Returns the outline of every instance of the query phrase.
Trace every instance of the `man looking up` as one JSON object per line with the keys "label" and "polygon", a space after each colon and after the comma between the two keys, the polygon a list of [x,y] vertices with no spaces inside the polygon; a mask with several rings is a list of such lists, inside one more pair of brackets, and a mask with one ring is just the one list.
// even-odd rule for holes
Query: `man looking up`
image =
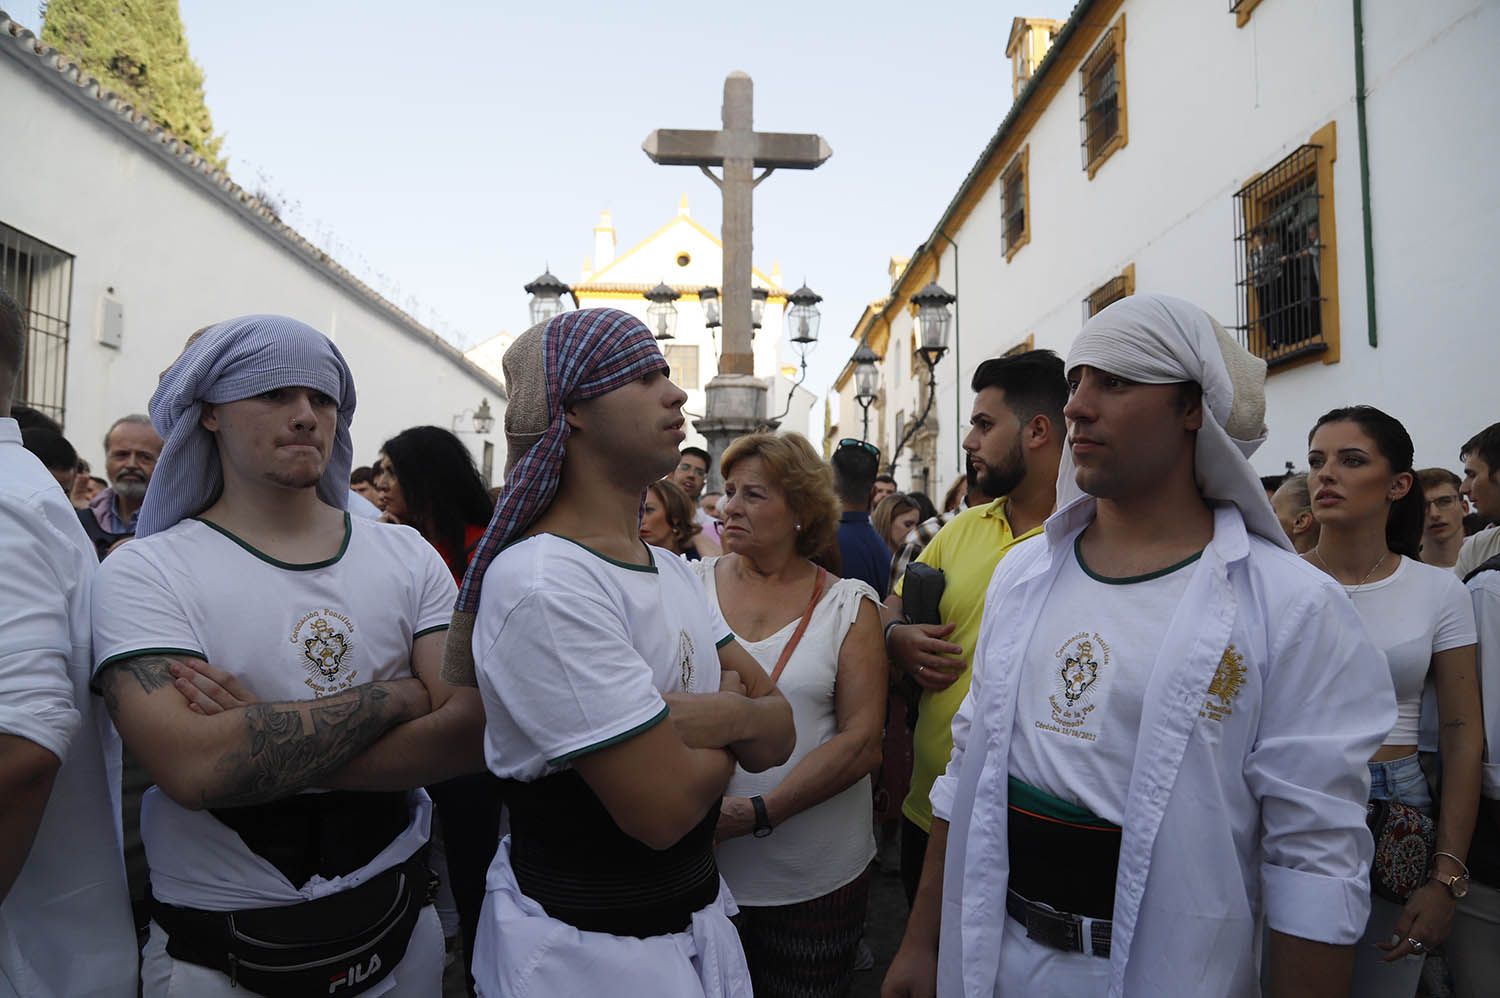
{"label": "man looking up", "polygon": [[1073,996],[1244,995],[1259,993],[1261,916],[1271,931],[1264,959],[1272,997],[1346,995],[1353,952],[1366,924],[1372,840],[1365,823],[1369,759],[1396,719],[1390,676],[1343,590],[1294,554],[1246,457],[1264,437],[1264,366],[1195,305],[1163,295],[1134,295],[1109,306],[1086,323],[1068,355],[1068,443],[1058,477],[1058,507],[1040,537],[1003,560],[989,588],[971,689],[954,722],[954,757],[932,791],[934,822],[923,878],[902,946],[885,981],[886,996],[933,994]]}
{"label": "man looking up", "polygon": [[1425,515],[1420,558],[1424,563],[1451,569],[1456,563],[1465,538],[1463,532],[1464,502],[1461,494],[1462,480],[1448,469],[1435,467],[1418,470],[1417,476],[1425,505]]}
{"label": "man looking up", "polygon": [[1319,525],[1312,512],[1307,472],[1288,474],[1271,497],[1271,504],[1281,526],[1296,552],[1300,554],[1316,547],[1320,533]]}
{"label": "man looking up", "polygon": [[971,683],[969,667],[979,635],[986,589],[998,563],[1020,542],[1039,533],[1042,523],[1052,511],[1064,433],[1062,411],[1068,394],[1061,360],[1050,350],[1036,350],[981,362],[970,381],[975,397],[963,449],[974,470],[975,488],[970,497],[993,496],[993,501],[971,506],[942,528],[923,550],[917,561],[942,571],[946,581],[938,608],[942,624],[905,624],[904,587],[898,583],[886,604],[886,638],[891,661],[922,688],[913,740],[913,768],[910,790],[903,804],[901,875],[909,898],[914,897],[921,875],[932,818],[929,792],[946,765],[952,749],[952,720]]}
{"label": "man looking up", "polygon": [[91,500],[88,509],[79,511],[78,516],[91,540],[95,543],[101,561],[118,542],[135,535],[137,518],[163,444],[147,415],[131,414],[116,420],[104,437],[105,469],[110,485]]}
{"label": "man looking up", "polygon": [[868,442],[853,438],[840,440],[830,460],[835,480],[835,486],[842,508],[837,537],[843,577],[863,580],[885,598],[889,584],[888,576],[891,552],[872,525],[869,514],[871,493],[879,468],[879,450]]}
{"label": "man looking up", "polygon": [[485,755],[490,770],[506,781],[510,829],[491,864],[472,972],[484,995],[750,996],[748,972],[712,852],[720,801],[736,763],[758,772],[786,761],[796,740],[790,707],[749,653],[739,646],[686,563],[638,536],[642,492],[679,462],[685,393],[669,380],[666,362],[648,328],[635,317],[613,309],[586,309],[557,316],[523,333],[502,358],[508,394],[506,489],[468,568],[445,655],[444,672],[453,682],[478,683],[486,708]]}
{"label": "man looking up", "polygon": [[119,742],[88,689],[89,601],[97,559],[65,495],[40,461],[22,448],[19,425],[9,417],[12,391],[22,362],[26,326],[17,301],[0,288],[0,898],[0,995],[126,998],[135,994],[135,942],[117,833]]}
{"label": "man looking up", "polygon": [[437,918],[428,904],[425,854],[432,804],[421,787],[481,766],[482,706],[474,689],[454,689],[437,676],[455,585],[440,557],[414,530],[353,517],[346,513],[355,394],[351,374],[337,348],[316,330],[287,317],[259,315],[225,321],[198,336],[165,373],[150,403],[153,420],[167,440],[133,540],[104,562],[95,592],[93,635],[98,684],[126,744],[156,783],[142,798],[141,828],[155,901],[143,966],[144,995],[324,994],[355,984],[379,994],[427,996],[439,991],[445,945]]}
{"label": "man looking up", "polygon": [[1455,573],[1465,579],[1482,564],[1500,553],[1500,423],[1494,423],[1482,430],[1463,445],[1459,456],[1465,469],[1461,490],[1479,515],[1490,525],[1464,541],[1454,568]]}

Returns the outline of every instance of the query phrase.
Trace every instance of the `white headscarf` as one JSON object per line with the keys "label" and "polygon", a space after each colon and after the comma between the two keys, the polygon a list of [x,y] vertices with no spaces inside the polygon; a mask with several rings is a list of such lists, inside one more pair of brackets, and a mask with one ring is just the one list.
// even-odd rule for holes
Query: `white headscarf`
{"label": "white headscarf", "polygon": [[246,399],[277,388],[304,387],[326,393],[337,404],[337,428],[329,459],[317,488],[319,497],[334,508],[347,509],[352,458],[350,427],[356,403],[352,374],[337,347],[321,333],[296,319],[277,315],[249,315],[212,325],[192,342],[164,374],[148,405],[151,421],[165,442],[139,515],[136,533],[140,538],[167,529],[184,518],[199,513],[219,497],[224,479],[214,436],[199,424],[203,403],[220,404]]}
{"label": "white headscarf", "polygon": [[[1143,384],[1197,383],[1201,388],[1205,419],[1196,436],[1195,469],[1197,484],[1205,498],[1233,503],[1239,510],[1249,531],[1291,551],[1292,547],[1248,458],[1265,440],[1265,362],[1248,352],[1204,310],[1185,300],[1154,294],[1138,294],[1117,301],[1090,319],[1075,339],[1065,364],[1068,372],[1085,365]],[[1060,510],[1084,493],[1078,485],[1070,450],[1065,446],[1059,470],[1057,505]]]}

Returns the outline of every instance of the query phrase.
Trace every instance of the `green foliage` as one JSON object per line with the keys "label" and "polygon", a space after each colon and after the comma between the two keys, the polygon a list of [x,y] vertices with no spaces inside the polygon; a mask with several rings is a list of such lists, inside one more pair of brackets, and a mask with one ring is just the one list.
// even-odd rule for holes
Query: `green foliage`
{"label": "green foliage", "polygon": [[203,72],[190,56],[176,0],[51,0],[45,7],[42,41],[75,59],[83,70],[220,168],[225,164],[220,152],[223,138],[215,133],[203,95]]}

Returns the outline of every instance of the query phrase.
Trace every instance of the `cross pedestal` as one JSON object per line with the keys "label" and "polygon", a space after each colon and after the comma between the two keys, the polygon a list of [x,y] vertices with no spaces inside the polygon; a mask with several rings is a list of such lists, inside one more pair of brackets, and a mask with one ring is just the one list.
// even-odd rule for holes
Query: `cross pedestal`
{"label": "cross pedestal", "polygon": [[[831,155],[831,149],[821,135],[757,132],[753,128],[753,83],[746,73],[735,71],[726,78],[720,131],[663,129],[652,132],[642,145],[645,152],[657,164],[698,166],[721,190],[723,201],[721,239],[723,244],[722,311],[723,348],[717,374],[706,386],[705,417],[693,423],[707,440],[714,459],[708,485],[716,488],[720,484],[719,457],[732,439],[766,424],[769,382],[755,378],[752,347],[751,288],[753,239],[752,230],[752,191],[775,169],[815,169]],[[722,176],[715,176],[710,169],[714,165],[722,168]]]}

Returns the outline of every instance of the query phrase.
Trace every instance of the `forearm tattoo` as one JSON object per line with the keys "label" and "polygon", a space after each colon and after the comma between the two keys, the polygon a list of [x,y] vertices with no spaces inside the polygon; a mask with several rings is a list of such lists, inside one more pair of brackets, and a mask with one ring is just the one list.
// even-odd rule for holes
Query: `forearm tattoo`
{"label": "forearm tattoo", "polygon": [[381,684],[372,682],[318,701],[258,704],[245,709],[246,744],[225,754],[216,765],[217,785],[204,793],[203,806],[211,807],[248,805],[286,797],[309,786],[345,765],[387,731],[398,717],[398,704]]}

